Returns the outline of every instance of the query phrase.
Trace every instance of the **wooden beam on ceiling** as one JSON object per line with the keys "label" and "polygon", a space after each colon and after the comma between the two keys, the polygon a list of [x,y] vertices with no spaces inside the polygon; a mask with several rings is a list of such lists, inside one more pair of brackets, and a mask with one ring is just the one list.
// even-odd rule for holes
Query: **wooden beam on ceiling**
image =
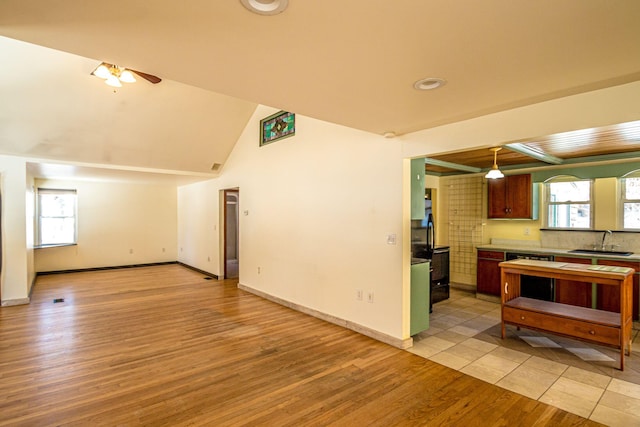
{"label": "wooden beam on ceiling", "polygon": [[558,157],[547,154],[539,151],[530,147],[523,143],[511,143],[503,146],[512,151],[528,156],[546,163],[557,165],[564,163],[564,160]]}
{"label": "wooden beam on ceiling", "polygon": [[425,158],[425,164],[433,165],[466,172],[477,173],[481,172],[483,170],[480,168],[463,165],[455,163],[438,160],[431,158]]}

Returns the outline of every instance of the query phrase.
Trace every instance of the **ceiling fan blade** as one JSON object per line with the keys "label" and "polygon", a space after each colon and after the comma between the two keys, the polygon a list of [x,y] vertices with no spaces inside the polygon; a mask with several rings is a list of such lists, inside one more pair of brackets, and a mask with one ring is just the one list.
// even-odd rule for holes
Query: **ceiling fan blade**
{"label": "ceiling fan blade", "polygon": [[160,78],[156,76],[135,70],[130,69],[130,71],[136,74],[145,79],[151,83],[156,84],[160,82],[161,82],[161,78]]}

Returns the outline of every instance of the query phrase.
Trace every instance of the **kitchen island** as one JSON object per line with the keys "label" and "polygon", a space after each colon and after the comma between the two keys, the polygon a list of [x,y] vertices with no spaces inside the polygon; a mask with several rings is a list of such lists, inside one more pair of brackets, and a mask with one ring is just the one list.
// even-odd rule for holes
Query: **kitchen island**
{"label": "kitchen island", "polygon": [[[502,339],[506,337],[506,324],[538,330],[614,347],[620,349],[620,370],[624,370],[624,359],[625,349],[631,356],[632,308],[632,283],[634,269],[625,267],[613,266],[577,264],[559,262],[519,259],[500,263],[501,273],[501,283]],[[550,301],[545,301],[521,296],[520,285],[522,275],[567,280],[572,282],[591,283],[619,288],[620,308],[618,313],[590,308],[574,306]]]}
{"label": "kitchen island", "polygon": [[[635,321],[640,319],[640,249],[636,248],[636,253],[626,256],[622,256],[616,253],[600,253],[596,254],[582,253],[577,253],[572,250],[547,247],[515,245],[511,243],[516,241],[501,241],[477,247],[477,277],[476,281],[478,297],[497,302],[500,296],[500,262],[513,259],[513,255],[534,259],[549,258],[549,260],[567,263],[577,263],[626,267],[636,270],[633,280],[632,314]],[[577,286],[565,280],[546,279],[554,282],[552,291],[553,301],[568,304],[609,311],[620,312],[619,304],[620,298],[617,288],[586,283],[581,283]],[[538,281],[544,281],[545,279],[535,278],[529,278]],[[528,284],[525,279],[525,289]]]}

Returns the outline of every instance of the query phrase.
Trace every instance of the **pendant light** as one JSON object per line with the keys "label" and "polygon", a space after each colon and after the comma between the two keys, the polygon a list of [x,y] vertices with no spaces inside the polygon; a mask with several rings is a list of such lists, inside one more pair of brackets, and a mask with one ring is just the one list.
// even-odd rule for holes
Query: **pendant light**
{"label": "pendant light", "polygon": [[492,167],[489,171],[485,176],[485,178],[490,179],[496,179],[503,178],[504,176],[502,172],[498,169],[497,162],[497,152],[501,150],[501,147],[496,147],[489,149],[494,152],[494,162]]}

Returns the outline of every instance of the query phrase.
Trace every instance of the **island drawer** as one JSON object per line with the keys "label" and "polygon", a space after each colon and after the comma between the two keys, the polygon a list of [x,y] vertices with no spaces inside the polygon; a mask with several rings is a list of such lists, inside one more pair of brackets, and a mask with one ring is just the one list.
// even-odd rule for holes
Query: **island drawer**
{"label": "island drawer", "polygon": [[620,336],[621,332],[619,328],[606,326],[592,323],[588,321],[569,318],[560,318],[556,315],[536,312],[505,306],[503,309],[503,321],[534,329],[538,329],[588,340],[592,341],[616,346],[620,345]]}

